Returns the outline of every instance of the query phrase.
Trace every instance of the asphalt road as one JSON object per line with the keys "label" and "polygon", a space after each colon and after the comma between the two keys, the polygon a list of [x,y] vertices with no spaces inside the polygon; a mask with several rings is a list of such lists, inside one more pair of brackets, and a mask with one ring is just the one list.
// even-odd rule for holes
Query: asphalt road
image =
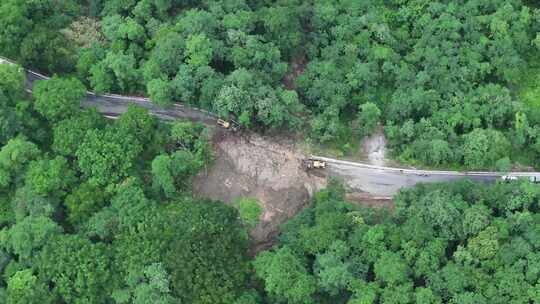
{"label": "asphalt road", "polygon": [[[173,120],[181,118],[201,122],[207,124],[216,125],[216,118],[213,114],[203,110],[178,104],[165,108],[158,106],[151,102],[148,98],[131,96],[125,96],[109,94],[102,94],[98,95],[91,92],[87,92],[86,96],[80,105],[87,108],[94,107],[100,112],[112,117],[124,113],[130,105],[136,105],[148,109],[151,114],[166,120]],[[34,83],[40,80],[49,79],[48,77],[31,71],[26,71],[27,80],[26,89],[31,92]]]}
{"label": "asphalt road", "polygon": [[[339,160],[318,156],[313,157],[327,162],[328,175],[343,180],[351,189],[368,193],[381,198],[389,198],[404,187],[411,187],[419,183],[430,183],[450,181],[466,178],[479,182],[494,182],[501,179],[502,174],[497,172],[471,172],[415,170],[375,166]],[[80,105],[84,107],[95,107],[107,117],[114,118],[126,111],[129,105],[137,105],[148,109],[150,113],[162,119],[171,120],[182,118],[200,122],[210,125],[215,125],[218,117],[206,111],[177,104],[169,108],[163,108],[155,105],[148,98],[116,95],[110,94],[97,95],[88,91],[85,98]],[[30,92],[35,81],[49,79],[46,76],[26,70],[27,78],[26,90]],[[511,175],[521,177],[540,176],[540,173],[528,172],[512,172]],[[0,63],[14,63],[4,58],[0,57]]]}
{"label": "asphalt road", "polygon": [[[326,161],[327,167],[328,175],[343,180],[346,185],[353,190],[365,192],[381,198],[389,198],[395,194],[403,187],[411,187],[419,183],[433,183],[451,181],[462,179],[469,179],[478,182],[491,183],[501,179],[504,174],[497,172],[469,172],[418,170],[376,166],[339,160],[318,156],[312,156],[313,158]],[[539,172],[514,172],[507,174],[513,176],[527,178],[531,176],[540,176]]]}

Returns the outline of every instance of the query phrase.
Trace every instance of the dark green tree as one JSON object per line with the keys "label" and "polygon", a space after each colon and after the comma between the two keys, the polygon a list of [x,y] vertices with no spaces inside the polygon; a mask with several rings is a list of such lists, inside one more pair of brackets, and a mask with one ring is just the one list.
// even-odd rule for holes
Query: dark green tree
{"label": "dark green tree", "polygon": [[72,48],[66,37],[59,30],[67,26],[79,12],[79,7],[77,1],[64,1],[60,3],[50,0],[42,0],[30,2],[22,2],[15,0],[3,1],[0,7],[0,52],[5,55],[25,66],[33,66],[45,71],[62,71],[70,69]]}
{"label": "dark green tree", "polygon": [[264,281],[265,285],[265,290],[270,294],[279,300],[281,299],[291,303],[309,303],[313,302],[313,296],[316,291],[316,282],[314,277],[309,274],[301,258],[296,257],[289,248],[284,247],[274,252],[265,252],[259,255],[254,262],[254,267],[258,277]]}
{"label": "dark green tree", "polygon": [[80,102],[85,95],[86,90],[85,89],[81,82],[73,78],[64,78],[54,77],[49,80],[38,81],[33,88],[33,95],[35,99],[35,109],[46,118],[53,123],[72,116],[78,112],[80,107]]}
{"label": "dark green tree", "polygon": [[49,293],[47,286],[42,282],[33,274],[31,269],[27,269],[16,272],[12,277],[10,277],[7,282],[7,289],[5,303],[10,304],[36,304],[41,303],[45,304],[54,303],[54,298]]}
{"label": "dark green tree", "polygon": [[114,287],[111,283],[114,275],[113,267],[103,244],[94,244],[82,237],[75,235],[64,235],[52,239],[46,244],[37,258],[36,266],[39,272],[39,277],[52,287],[51,294],[57,296],[64,302],[77,303],[102,303],[107,302]]}
{"label": "dark green tree", "polygon": [[73,186],[76,181],[75,172],[70,167],[70,165],[66,159],[62,156],[58,156],[53,159],[45,159],[34,161],[29,164],[25,180],[26,184],[34,190],[36,194],[43,195],[49,195],[59,197],[64,197],[67,192]]}
{"label": "dark green tree", "polygon": [[73,158],[77,150],[85,136],[87,131],[101,129],[105,126],[104,117],[94,109],[86,109],[88,110],[83,110],[71,117],[56,123],[53,127],[53,142],[52,147],[53,151],[66,157]]}
{"label": "dark green tree", "polygon": [[50,219],[44,216],[29,216],[14,224],[7,232],[7,242],[5,245],[11,252],[17,256],[19,261],[29,262],[33,258],[39,253],[40,249],[44,246],[56,236],[62,233],[63,229],[56,223]]}
{"label": "dark green tree", "polygon": [[14,182],[18,182],[23,175],[28,164],[31,160],[37,159],[41,152],[37,146],[33,143],[28,141],[21,137],[17,137],[8,141],[8,142],[0,151],[0,189],[8,186]]}
{"label": "dark green tree", "polygon": [[170,155],[158,155],[152,162],[152,171],[153,183],[155,187],[164,193],[166,197],[171,198],[175,196],[180,191],[185,189],[190,183],[190,178],[198,172],[202,167],[204,163],[189,151],[179,150]]}
{"label": "dark green tree", "polygon": [[135,160],[142,150],[140,143],[133,137],[119,132],[113,128],[108,128],[104,130],[88,130],[75,154],[77,158],[77,164],[81,171],[91,184],[96,185],[104,186],[116,183],[129,175],[129,171],[133,168]]}

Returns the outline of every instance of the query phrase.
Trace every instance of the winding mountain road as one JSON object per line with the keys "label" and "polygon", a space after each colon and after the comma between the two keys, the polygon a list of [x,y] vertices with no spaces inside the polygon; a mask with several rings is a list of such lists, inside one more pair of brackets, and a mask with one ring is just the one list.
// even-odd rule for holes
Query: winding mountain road
{"label": "winding mountain road", "polygon": [[[96,107],[99,112],[111,117],[117,116],[125,112],[130,105],[136,105],[148,109],[151,114],[156,116],[161,119],[169,120],[173,120],[181,118],[201,122],[207,124],[215,125],[217,117],[210,112],[192,107],[188,107],[180,104],[176,104],[169,108],[164,108],[156,105],[150,101],[150,99],[144,97],[126,96],[111,94],[97,94],[87,91],[86,98],[81,102],[81,106],[87,108]],[[26,90],[30,93],[36,81],[49,79],[51,78],[33,71],[25,69],[26,75]],[[7,64],[17,64],[7,58],[0,57],[0,63]]]}
{"label": "winding mountain road", "polygon": [[[438,171],[394,168],[377,166],[328,158],[320,156],[311,156],[327,162],[327,172],[329,176],[336,177],[342,180],[353,190],[369,193],[379,198],[389,198],[404,187],[410,187],[420,183],[430,183],[450,181],[466,178],[480,182],[494,182],[500,179],[503,174],[496,172],[474,172]],[[98,111],[109,117],[113,118],[125,112],[129,105],[137,105],[148,109],[150,113],[161,119],[170,120],[182,118],[200,122],[210,125],[215,125],[217,118],[214,114],[206,111],[177,104],[169,108],[160,107],[154,104],[147,98],[107,94],[99,95],[92,92],[87,92],[86,97],[80,104],[84,107],[96,107]],[[35,81],[47,79],[50,77],[25,69],[27,78],[26,90],[30,92]],[[520,177],[540,176],[540,172],[513,172],[509,175]],[[0,63],[16,64],[5,58],[0,57]]]}

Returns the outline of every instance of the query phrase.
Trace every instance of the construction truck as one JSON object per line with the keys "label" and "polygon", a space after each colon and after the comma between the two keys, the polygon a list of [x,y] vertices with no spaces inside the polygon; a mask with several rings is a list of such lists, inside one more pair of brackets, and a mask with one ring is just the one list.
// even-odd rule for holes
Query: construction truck
{"label": "construction truck", "polygon": [[303,166],[305,170],[316,169],[325,169],[326,167],[326,162],[324,161],[319,160],[310,158],[303,160]]}
{"label": "construction truck", "polygon": [[231,130],[234,132],[238,131],[239,127],[239,126],[237,123],[223,120],[224,119],[218,119],[217,122],[218,125],[226,129]]}

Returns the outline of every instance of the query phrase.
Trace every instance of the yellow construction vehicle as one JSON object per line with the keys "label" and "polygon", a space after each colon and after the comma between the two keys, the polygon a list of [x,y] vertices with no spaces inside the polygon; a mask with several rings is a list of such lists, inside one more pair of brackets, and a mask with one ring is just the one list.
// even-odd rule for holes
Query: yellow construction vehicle
{"label": "yellow construction vehicle", "polygon": [[303,162],[303,166],[305,170],[316,169],[325,169],[326,167],[326,162],[324,161],[308,158],[310,159],[304,159]]}
{"label": "yellow construction vehicle", "polygon": [[235,132],[238,131],[239,127],[235,122],[232,122],[226,121],[222,119],[218,119],[217,122],[218,125],[226,129],[227,129],[231,130]]}

